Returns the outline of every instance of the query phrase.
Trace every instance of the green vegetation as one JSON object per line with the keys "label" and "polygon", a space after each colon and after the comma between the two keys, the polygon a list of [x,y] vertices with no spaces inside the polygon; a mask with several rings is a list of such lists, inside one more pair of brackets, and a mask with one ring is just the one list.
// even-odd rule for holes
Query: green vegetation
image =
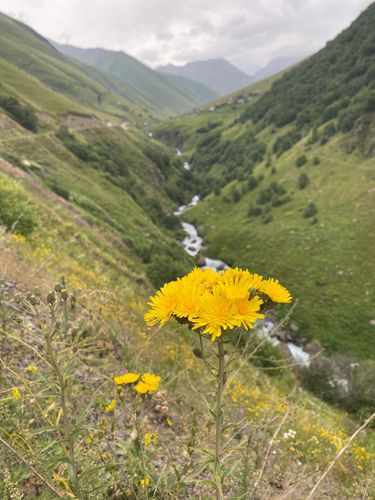
{"label": "green vegetation", "polygon": [[9,180],[5,177],[1,175],[0,178],[0,223],[5,226],[7,230],[23,236],[27,236],[31,234],[36,225],[35,218],[32,209],[29,205],[27,197],[18,187],[15,183]]}
{"label": "green vegetation", "polygon": [[0,106],[16,121],[25,128],[36,133],[37,129],[37,123],[38,125],[37,117],[33,109],[29,106],[23,106],[19,101],[19,100],[13,97],[0,97]]}
{"label": "green vegetation", "polygon": [[[224,406],[225,498],[275,498],[280,495],[306,499],[334,459],[336,463],[316,494],[329,498],[362,498],[375,496],[374,474],[375,443],[372,423],[349,444],[351,434],[372,411],[374,362],[369,358],[375,347],[373,304],[375,300],[373,249],[375,245],[373,192],[375,119],[371,108],[363,108],[352,129],[340,116],[309,124],[300,117],[280,128],[265,116],[253,121],[249,117],[269,95],[252,95],[251,101],[216,104],[216,110],[182,117],[155,126],[154,135],[166,142],[165,146],[148,135],[152,110],[114,90],[118,82],[59,55],[44,39],[22,24],[0,15],[1,99],[8,104],[0,115],[0,305],[1,361],[0,498],[212,498],[216,487],[210,480],[215,462],[213,415]],[[204,235],[208,255],[268,276],[275,275],[293,292],[296,308],[282,307],[275,310],[273,320],[286,319],[278,333],[289,336],[294,322],[303,347],[327,350],[324,358],[317,356],[307,370],[292,370],[289,351],[241,329],[225,348],[231,368],[219,377],[226,386],[216,407],[212,395],[217,374],[210,380],[206,373],[219,359],[203,352],[199,334],[176,322],[160,330],[146,328],[144,317],[148,297],[164,282],[185,274],[195,263],[181,248],[179,221],[173,214],[177,205],[188,202],[192,194],[200,194],[204,199],[185,215]],[[132,384],[114,384],[114,377],[128,373],[160,375],[154,392],[140,396]],[[361,88],[350,99],[350,109],[369,86],[366,75]],[[292,72],[306,71],[305,63],[283,76],[293,86]],[[36,115],[35,131],[20,121]],[[374,65],[367,49],[365,58],[371,72]],[[361,40],[368,28],[362,18]],[[191,163],[191,170],[183,169],[183,161]],[[183,150],[180,159],[171,148]],[[297,158],[307,159],[296,169]],[[344,408],[351,416],[325,402]],[[358,50],[354,34],[352,50]],[[313,98],[312,109],[320,104]]]}
{"label": "green vegetation", "polygon": [[[179,147],[192,166],[192,173],[200,190],[190,192],[205,197],[186,217],[202,227],[208,248],[207,254],[231,263],[247,267],[254,262],[261,272],[271,272],[291,281],[294,295],[299,296],[299,304],[294,314],[301,331],[300,335],[310,340],[317,339],[329,353],[343,352],[356,358],[367,358],[375,345],[370,303],[375,299],[375,288],[370,278],[375,270],[373,261],[367,258],[375,243],[375,236],[372,226],[373,209],[374,155],[375,120],[371,105],[374,81],[375,53],[372,49],[375,6],[371,5],[352,26],[320,52],[297,66],[275,81],[269,91],[245,103],[222,104],[213,111],[174,119],[155,127],[155,135],[171,147]],[[340,125],[340,118],[345,110],[355,111],[355,126],[349,131]],[[332,103],[338,113],[323,113]],[[219,123],[216,128],[208,130],[208,123]],[[237,200],[228,210],[228,201]],[[284,191],[273,190],[279,185]]]}
{"label": "green vegetation", "polygon": [[306,173],[301,173],[299,177],[298,176],[298,181],[297,181],[299,189],[304,189],[308,186],[309,182],[309,178]]}
{"label": "green vegetation", "polygon": [[104,118],[119,121],[119,119],[137,121],[149,116],[148,111],[143,109],[138,103],[129,98],[121,96],[104,85],[91,75],[82,71],[80,67],[56,51],[47,41],[23,24],[0,13],[0,45],[1,67],[6,72],[2,76],[1,88],[15,97],[30,98],[44,111],[55,113],[70,112],[76,111],[91,114],[95,113]]}

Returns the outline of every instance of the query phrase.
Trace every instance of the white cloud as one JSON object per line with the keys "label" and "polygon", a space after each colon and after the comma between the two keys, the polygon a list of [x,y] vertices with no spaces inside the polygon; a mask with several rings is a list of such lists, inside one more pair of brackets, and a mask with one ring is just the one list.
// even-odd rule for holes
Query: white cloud
{"label": "white cloud", "polygon": [[275,57],[305,55],[317,50],[344,28],[348,26],[371,1],[363,0],[181,0],[0,0],[0,10],[23,21],[45,36],[60,42],[85,47],[102,47],[126,52],[153,66],[170,62],[181,64],[192,60],[224,57],[246,71],[251,73]]}

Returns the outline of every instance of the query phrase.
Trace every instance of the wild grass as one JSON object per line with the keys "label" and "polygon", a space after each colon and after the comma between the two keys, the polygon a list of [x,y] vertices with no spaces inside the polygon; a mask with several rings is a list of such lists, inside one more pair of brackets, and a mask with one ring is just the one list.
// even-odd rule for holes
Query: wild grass
{"label": "wild grass", "polygon": [[[37,288],[26,294],[15,289],[3,293],[1,313],[3,342],[1,359],[3,386],[0,408],[2,419],[0,438],[6,470],[1,479],[2,493],[12,491],[13,499],[25,495],[46,498],[66,497],[89,498],[156,498],[212,497],[213,492],[210,475],[214,427],[207,409],[215,404],[213,390],[216,382],[208,377],[202,360],[193,356],[192,347],[200,345],[195,335],[179,326],[165,331],[145,332],[141,316],[143,305],[125,304],[113,293],[103,290],[71,290],[68,283],[63,280],[56,283],[46,295]],[[348,417],[335,411],[298,389],[287,389],[270,380],[261,370],[252,368],[249,362],[255,351],[245,342],[231,367],[223,397],[225,411],[223,453],[225,468],[225,498],[245,498],[256,494],[266,498],[293,498],[306,496],[339,451],[349,443],[350,451],[343,454],[321,487],[327,498],[370,492],[374,450],[372,431],[366,431],[350,444],[350,435],[355,427]],[[152,372],[161,376],[159,391],[149,396],[139,396],[132,385],[116,386],[112,377],[128,372]]]}

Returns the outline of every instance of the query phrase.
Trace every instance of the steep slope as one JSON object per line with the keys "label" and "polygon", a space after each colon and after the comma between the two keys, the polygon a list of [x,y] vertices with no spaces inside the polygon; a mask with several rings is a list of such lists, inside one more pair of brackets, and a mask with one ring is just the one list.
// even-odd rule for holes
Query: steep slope
{"label": "steep slope", "polygon": [[184,113],[194,107],[217,97],[215,92],[201,84],[186,79],[168,75],[163,75],[153,70],[125,53],[102,49],[82,49],[72,46],[54,43],[57,49],[64,54],[101,71],[118,82],[131,86],[135,94],[141,93],[145,102],[150,106],[167,116]]}
{"label": "steep slope", "polygon": [[211,59],[213,60],[199,61],[188,63],[183,66],[176,66],[171,64],[158,67],[158,71],[169,74],[180,76],[202,84],[212,89],[221,96],[232,92],[248,85],[253,80],[252,77],[246,74],[224,59]]}
{"label": "steep slope", "polygon": [[200,193],[205,199],[187,215],[203,228],[210,254],[234,264],[247,266],[251,264],[266,274],[274,273],[288,281],[299,301],[295,314],[301,337],[318,340],[331,353],[340,353],[367,358],[375,347],[374,315],[371,305],[375,300],[374,260],[367,257],[373,253],[375,238],[373,222],[374,212],[374,197],[375,136],[374,103],[375,39],[372,31],[375,21],[375,5],[371,5],[351,26],[324,49],[296,67],[274,82],[270,91],[248,103],[244,100],[223,105],[211,112],[174,120],[158,127],[158,136],[170,144],[177,145],[191,164]]}
{"label": "steep slope", "polygon": [[[35,78],[51,90],[71,100],[82,108],[87,107],[103,118],[110,116],[133,121],[139,120],[148,116],[148,112],[143,109],[136,103],[131,100],[120,96],[80,70],[77,66],[57,51],[50,43],[27,26],[0,13],[0,57],[20,70]],[[14,77],[13,81],[18,84],[19,79]]]}

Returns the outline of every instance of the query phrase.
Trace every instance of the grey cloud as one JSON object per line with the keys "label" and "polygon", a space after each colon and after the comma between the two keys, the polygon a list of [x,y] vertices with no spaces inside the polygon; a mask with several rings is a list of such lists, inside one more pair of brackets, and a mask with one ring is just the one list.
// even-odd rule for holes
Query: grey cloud
{"label": "grey cloud", "polygon": [[180,64],[193,60],[217,57],[225,57],[250,74],[275,57],[308,54],[318,49],[348,25],[372,1],[368,0],[284,0],[58,0],[0,0],[0,9],[22,20],[47,37],[84,47],[103,47],[116,50],[123,50],[151,65],[164,64],[170,62]]}

